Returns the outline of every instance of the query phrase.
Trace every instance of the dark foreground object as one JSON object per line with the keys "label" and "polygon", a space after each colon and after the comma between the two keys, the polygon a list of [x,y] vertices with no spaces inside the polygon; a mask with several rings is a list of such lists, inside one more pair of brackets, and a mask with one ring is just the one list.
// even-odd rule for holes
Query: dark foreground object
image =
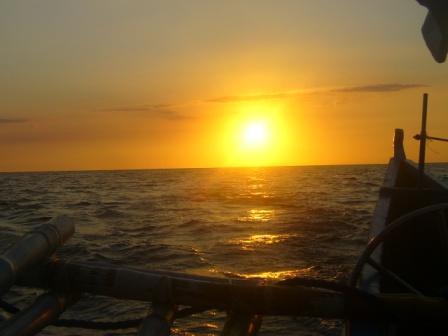
{"label": "dark foreground object", "polygon": [[[375,295],[393,293],[413,293],[419,297],[446,297],[448,286],[448,239],[447,214],[448,190],[442,185],[426,174],[413,163],[407,160],[403,147],[403,130],[396,130],[394,145],[395,149],[394,157],[390,161],[374,214],[370,232],[370,242],[353,273],[351,281],[351,286],[358,286],[361,290]],[[414,320],[403,323],[369,323],[353,321],[347,323],[347,335],[432,335],[448,332],[447,323],[431,323],[418,317]]]}

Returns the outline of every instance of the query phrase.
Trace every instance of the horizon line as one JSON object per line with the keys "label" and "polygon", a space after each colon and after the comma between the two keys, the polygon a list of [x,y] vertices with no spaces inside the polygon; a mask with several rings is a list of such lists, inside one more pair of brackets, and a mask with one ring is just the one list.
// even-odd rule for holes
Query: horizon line
{"label": "horizon line", "polygon": [[[21,170],[13,171],[15,170],[0,171],[0,174],[8,174],[33,173],[67,173],[74,172],[72,173],[83,172],[102,172],[125,171],[140,171],[163,170],[184,170],[207,169],[243,169],[266,168],[310,167],[341,166],[360,166],[383,165],[387,165],[387,162],[383,162],[381,163],[350,163],[328,164],[318,164],[278,165],[256,166],[226,166],[194,167],[173,167],[141,168],[124,168],[102,169],[78,169],[44,170]],[[448,161],[433,161],[431,162],[426,162],[426,164],[448,164]]]}

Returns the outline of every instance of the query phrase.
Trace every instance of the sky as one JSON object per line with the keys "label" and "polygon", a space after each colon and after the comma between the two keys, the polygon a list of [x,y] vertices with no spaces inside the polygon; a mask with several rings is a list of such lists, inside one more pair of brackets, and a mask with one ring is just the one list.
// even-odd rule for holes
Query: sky
{"label": "sky", "polygon": [[[418,143],[411,137],[419,131],[422,93],[429,92],[429,135],[448,137],[448,65],[434,62],[421,37],[420,29],[427,11],[414,0],[312,0],[229,0],[225,1],[199,0],[128,1],[122,0],[35,1],[5,0],[0,3],[0,171],[32,171],[249,166],[386,163],[392,152],[393,128],[404,128],[407,157],[417,159]],[[428,161],[448,161],[447,144],[430,142],[427,152]],[[247,140],[254,125],[262,125],[262,141]]]}

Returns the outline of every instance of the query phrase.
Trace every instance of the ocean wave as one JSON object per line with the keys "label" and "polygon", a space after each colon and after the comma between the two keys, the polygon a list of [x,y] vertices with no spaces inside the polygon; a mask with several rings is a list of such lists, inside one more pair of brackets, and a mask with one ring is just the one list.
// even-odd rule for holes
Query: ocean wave
{"label": "ocean wave", "polygon": [[122,218],[126,217],[125,213],[121,211],[115,209],[107,208],[103,208],[95,211],[95,217],[105,219],[103,218],[109,219],[113,219]]}

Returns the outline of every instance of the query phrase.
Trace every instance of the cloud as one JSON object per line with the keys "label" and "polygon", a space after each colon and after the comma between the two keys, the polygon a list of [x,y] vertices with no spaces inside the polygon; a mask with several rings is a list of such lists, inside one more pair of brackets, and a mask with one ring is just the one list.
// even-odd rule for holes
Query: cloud
{"label": "cloud", "polygon": [[104,111],[121,112],[150,112],[156,110],[168,108],[175,106],[175,104],[142,104],[144,105],[126,106],[101,109]]}
{"label": "cloud", "polygon": [[173,110],[156,110],[152,112],[152,113],[161,118],[169,120],[183,120],[192,119],[192,116],[188,116],[177,111]]}
{"label": "cloud", "polygon": [[256,94],[252,95],[245,95],[223,96],[206,99],[202,102],[211,103],[226,103],[248,101],[268,100],[281,99],[297,96],[313,95],[333,93],[387,93],[411,89],[428,87],[428,85],[420,84],[411,84],[389,83],[384,83],[380,84],[372,84],[348,87],[344,87],[323,89],[297,90],[281,92]]}
{"label": "cloud", "polygon": [[212,98],[204,100],[204,102],[219,103],[237,102],[244,101],[268,100],[287,98],[299,94],[299,91],[292,91],[290,92],[282,92],[267,94],[246,95],[234,96],[225,96]]}
{"label": "cloud", "polygon": [[341,88],[334,89],[329,92],[341,93],[358,92],[362,93],[389,92],[403,91],[404,90],[429,87],[428,85],[420,84],[405,84],[394,83],[390,84],[375,84],[371,85],[357,86]]}
{"label": "cloud", "polygon": [[0,116],[0,124],[9,124],[20,123],[24,123],[28,121],[27,119],[19,118],[1,118]]}
{"label": "cloud", "polygon": [[382,83],[378,84],[370,84],[346,87],[305,89],[299,89],[280,92],[263,93],[246,95],[235,95],[221,96],[210,98],[179,103],[147,104],[109,108],[103,109],[101,111],[124,112],[145,112],[152,113],[154,116],[171,120],[191,119],[192,117],[176,111],[178,108],[203,103],[225,103],[244,102],[268,100],[285,99],[298,96],[305,97],[320,96],[332,94],[357,93],[389,93],[406,90],[429,87],[428,85],[416,83],[405,84],[401,83]]}
{"label": "cloud", "polygon": [[170,108],[170,107],[179,106],[175,104],[154,104],[150,105],[145,105],[127,106],[110,108],[102,109],[102,111],[117,112],[144,112],[150,114],[155,117],[168,120],[184,120],[193,118]]}

